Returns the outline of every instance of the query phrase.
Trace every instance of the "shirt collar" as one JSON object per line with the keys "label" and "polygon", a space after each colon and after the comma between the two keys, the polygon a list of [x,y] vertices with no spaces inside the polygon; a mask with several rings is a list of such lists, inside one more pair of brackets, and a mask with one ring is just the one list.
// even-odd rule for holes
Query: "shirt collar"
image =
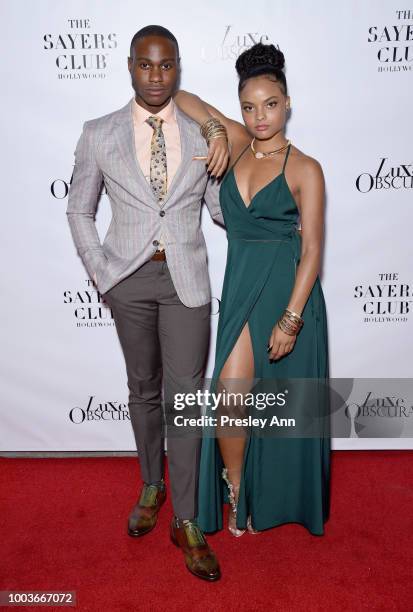
{"label": "shirt collar", "polygon": [[[155,115],[163,119],[165,123],[173,123],[176,119],[176,106],[174,101],[171,96],[169,103],[159,112]],[[133,98],[132,110],[135,121],[139,124],[144,123],[148,117],[154,114],[150,112],[137,103],[135,98]]]}

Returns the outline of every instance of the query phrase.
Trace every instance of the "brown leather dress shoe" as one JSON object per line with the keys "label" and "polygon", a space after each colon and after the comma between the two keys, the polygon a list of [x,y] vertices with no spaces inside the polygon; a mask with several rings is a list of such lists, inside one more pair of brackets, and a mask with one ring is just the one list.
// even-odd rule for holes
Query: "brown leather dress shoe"
{"label": "brown leather dress shoe", "polygon": [[221,576],[220,568],[216,556],[210,548],[199,526],[193,521],[183,521],[175,517],[171,521],[170,533],[171,539],[174,544],[182,549],[184,553],[186,566],[189,571],[196,576],[205,580],[212,581],[218,580]]}
{"label": "brown leather dress shoe", "polygon": [[155,484],[144,484],[139,500],[130,513],[128,520],[128,534],[133,537],[138,537],[147,534],[155,527],[159,511],[166,498],[166,489],[165,484],[160,486]]}

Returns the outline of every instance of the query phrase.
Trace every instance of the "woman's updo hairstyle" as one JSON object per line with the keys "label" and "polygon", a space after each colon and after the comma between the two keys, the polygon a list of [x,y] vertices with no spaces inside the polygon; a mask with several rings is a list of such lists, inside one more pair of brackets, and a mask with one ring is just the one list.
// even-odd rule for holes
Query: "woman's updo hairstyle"
{"label": "woman's updo hairstyle", "polygon": [[277,48],[272,44],[267,44],[257,43],[239,55],[235,65],[239,78],[238,93],[240,93],[248,78],[264,75],[273,75],[280,84],[284,94],[287,95],[287,85],[285,75],[283,70],[285,63],[284,55],[279,48]]}

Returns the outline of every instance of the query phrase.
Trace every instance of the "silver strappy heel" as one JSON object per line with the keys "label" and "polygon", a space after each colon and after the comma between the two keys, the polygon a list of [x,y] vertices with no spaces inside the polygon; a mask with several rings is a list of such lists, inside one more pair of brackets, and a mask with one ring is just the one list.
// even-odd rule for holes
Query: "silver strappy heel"
{"label": "silver strappy heel", "polygon": [[225,468],[223,468],[222,477],[226,483],[228,488],[228,496],[230,504],[229,515],[228,528],[231,533],[236,537],[240,537],[244,534],[246,530],[237,528],[236,524],[237,508],[237,502],[234,495],[238,492],[230,481],[228,477],[228,470]]}

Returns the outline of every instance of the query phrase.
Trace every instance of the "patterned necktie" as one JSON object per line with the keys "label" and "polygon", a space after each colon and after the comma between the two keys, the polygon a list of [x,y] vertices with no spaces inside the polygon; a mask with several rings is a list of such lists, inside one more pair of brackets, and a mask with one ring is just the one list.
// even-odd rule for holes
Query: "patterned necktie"
{"label": "patterned necktie", "polygon": [[167,162],[165,141],[162,127],[163,119],[156,116],[151,116],[146,119],[146,122],[154,129],[151,142],[150,175],[150,185],[160,205],[167,192]]}

